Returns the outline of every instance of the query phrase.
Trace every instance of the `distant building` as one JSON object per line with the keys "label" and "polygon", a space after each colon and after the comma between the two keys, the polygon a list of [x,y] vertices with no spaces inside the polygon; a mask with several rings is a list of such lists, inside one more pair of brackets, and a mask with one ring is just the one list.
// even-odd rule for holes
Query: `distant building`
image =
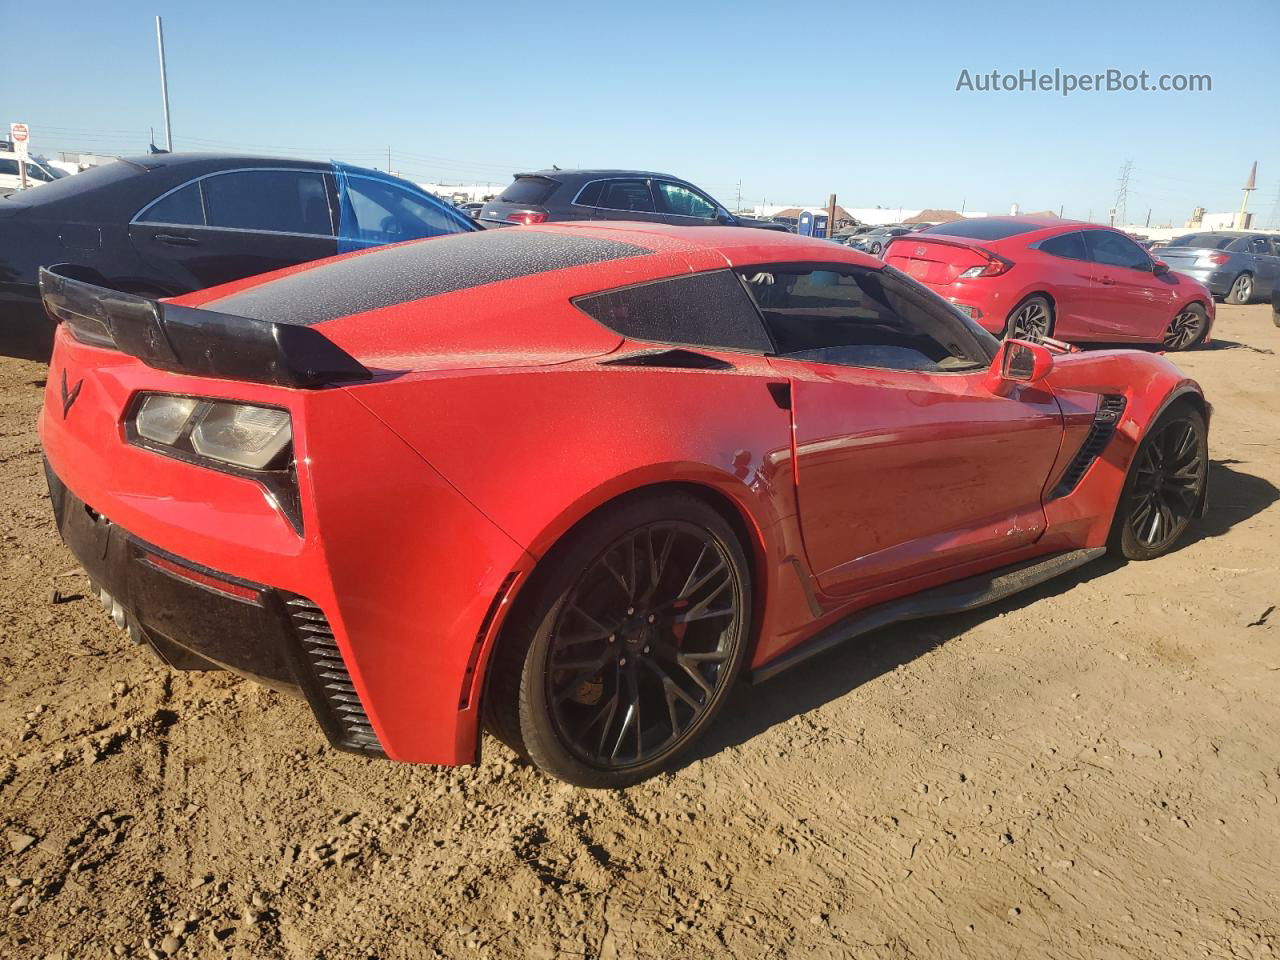
{"label": "distant building", "polygon": [[455,203],[474,202],[484,202],[494,198],[506,188],[507,183],[465,184],[431,183],[417,183],[420,187],[444,199]]}

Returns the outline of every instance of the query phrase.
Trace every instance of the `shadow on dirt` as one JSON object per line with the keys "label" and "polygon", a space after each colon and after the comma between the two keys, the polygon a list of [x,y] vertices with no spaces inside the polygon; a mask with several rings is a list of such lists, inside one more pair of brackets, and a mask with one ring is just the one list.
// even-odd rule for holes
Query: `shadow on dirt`
{"label": "shadow on dirt", "polygon": [[[718,719],[679,766],[747,742],[777,724],[820,707],[962,635],[984,621],[1068,591],[1081,584],[1112,573],[1124,563],[1108,555],[1029,590],[977,610],[893,625],[849,641],[846,645],[812,659],[763,684],[739,683]],[[1239,461],[1212,461],[1210,471],[1210,507],[1177,550],[1207,538],[1220,536],[1239,523],[1249,519],[1280,499],[1280,491],[1269,481],[1231,468]]]}

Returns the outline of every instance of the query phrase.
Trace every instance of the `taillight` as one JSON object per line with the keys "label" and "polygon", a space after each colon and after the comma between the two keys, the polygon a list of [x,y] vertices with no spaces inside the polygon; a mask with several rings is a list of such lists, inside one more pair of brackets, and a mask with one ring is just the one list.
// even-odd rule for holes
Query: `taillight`
{"label": "taillight", "polygon": [[531,225],[546,222],[549,218],[548,213],[528,212],[509,214],[506,218],[507,222],[522,225]]}
{"label": "taillight", "polygon": [[1226,263],[1230,258],[1230,254],[1217,253],[1209,256],[1208,258],[1210,262],[1216,265],[1220,265]]}
{"label": "taillight", "polygon": [[990,258],[987,263],[969,268],[963,271],[958,277],[962,279],[997,276],[1007,272],[1014,264],[1002,258]]}

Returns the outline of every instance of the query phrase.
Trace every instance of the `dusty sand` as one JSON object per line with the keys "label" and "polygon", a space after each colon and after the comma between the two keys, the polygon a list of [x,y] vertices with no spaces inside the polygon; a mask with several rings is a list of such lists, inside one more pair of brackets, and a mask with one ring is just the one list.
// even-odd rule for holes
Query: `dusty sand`
{"label": "dusty sand", "polygon": [[52,525],[33,427],[43,366],[0,358],[0,877],[0,957],[113,956],[365,958],[472,957],[1037,957],[1070,958],[1269,957],[1280,950],[1280,609],[1280,334],[1263,306],[1220,308],[1216,346],[1178,358],[1213,401],[1211,510],[1186,544],[1164,559],[1124,566],[1106,560],[985,611],[885,630],[759,688],[743,687],[693,763],[626,793],[585,792],[550,782],[489,740],[479,769],[411,768],[329,750],[304,705],[225,674],[170,674],[113,629],[91,598]]}

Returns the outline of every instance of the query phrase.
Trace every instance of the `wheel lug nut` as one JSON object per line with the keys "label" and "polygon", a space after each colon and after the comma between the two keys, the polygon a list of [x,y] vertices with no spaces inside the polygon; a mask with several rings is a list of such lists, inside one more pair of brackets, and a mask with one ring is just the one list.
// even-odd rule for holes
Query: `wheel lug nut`
{"label": "wheel lug nut", "polygon": [[635,611],[635,607],[628,607],[626,611],[627,616],[628,615],[633,615]]}
{"label": "wheel lug nut", "polygon": [[650,647],[646,645],[643,649],[643,652],[647,654],[648,653],[650,652]]}
{"label": "wheel lug nut", "polygon": [[621,657],[619,661],[619,665],[621,666],[625,666],[626,662],[627,662],[625,657]]}
{"label": "wheel lug nut", "polygon": [[651,623],[655,622],[655,618],[656,619],[654,614],[650,614],[647,618],[647,623]]}
{"label": "wheel lug nut", "polygon": [[611,634],[608,638],[608,643],[616,643],[616,634]]}

